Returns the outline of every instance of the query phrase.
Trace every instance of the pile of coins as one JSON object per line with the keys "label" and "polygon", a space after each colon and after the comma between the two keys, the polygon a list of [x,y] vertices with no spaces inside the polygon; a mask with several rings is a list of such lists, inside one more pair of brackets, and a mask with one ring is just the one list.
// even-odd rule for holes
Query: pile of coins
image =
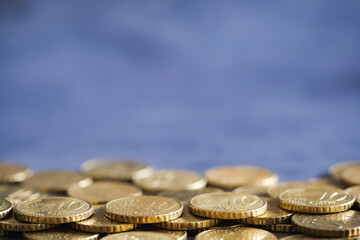
{"label": "pile of coins", "polygon": [[8,162],[0,162],[0,239],[63,239],[78,240],[83,239],[123,240],[138,239],[181,240],[190,239],[200,240],[255,239],[272,240],[280,238],[285,240],[308,239],[360,239],[360,197],[360,162],[343,162],[330,167],[328,176],[301,182],[288,182],[278,183],[278,176],[269,170],[251,166],[231,166],[217,167],[207,170],[204,177],[193,171],[177,170],[155,170],[141,163],[115,159],[100,159],[84,162],[80,168],[80,172],[64,171],[48,171],[35,173],[23,166]]}

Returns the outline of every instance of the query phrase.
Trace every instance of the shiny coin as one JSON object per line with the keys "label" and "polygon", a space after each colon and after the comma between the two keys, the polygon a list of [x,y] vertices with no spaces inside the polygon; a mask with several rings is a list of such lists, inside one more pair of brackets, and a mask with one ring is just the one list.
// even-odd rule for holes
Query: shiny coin
{"label": "shiny coin", "polygon": [[355,198],[350,194],[343,190],[337,189],[318,189],[314,188],[310,189],[302,188],[296,188],[287,190],[281,193],[279,197],[279,206],[284,209],[291,211],[320,214],[325,213],[333,213],[347,210],[354,204]]}
{"label": "shiny coin", "polygon": [[244,193],[251,194],[259,196],[267,196],[267,191],[268,187],[256,186],[241,186],[243,187],[239,187],[233,190],[234,193]]}
{"label": "shiny coin", "polygon": [[4,199],[0,199],[0,219],[2,219],[6,217],[8,215],[12,208],[12,206],[11,202],[8,201]]}
{"label": "shiny coin", "polygon": [[131,231],[133,232],[128,232],[122,233],[112,234],[105,237],[101,238],[101,240],[133,240],[137,239],[146,240],[155,240],[153,239],[160,240],[177,240],[177,238],[173,236],[168,234],[155,232],[147,231]]}
{"label": "shiny coin", "polygon": [[357,185],[350,187],[344,190],[347,192],[348,192],[354,196],[355,198],[360,195],[360,185]]}
{"label": "shiny coin", "polygon": [[319,215],[301,214],[295,214],[292,218],[292,222],[296,227],[298,231],[307,234],[316,236],[329,237],[343,237],[359,235],[360,233],[360,213],[353,210],[343,212],[334,214]]}
{"label": "shiny coin", "polygon": [[57,229],[45,230],[47,231],[29,232],[24,232],[23,235],[24,239],[31,240],[64,240],[94,240],[98,239],[99,235],[99,234],[81,232],[70,229],[64,228],[55,228]]}
{"label": "shiny coin", "polygon": [[352,167],[343,171],[341,175],[341,180],[348,186],[360,185],[360,166],[356,166]]}
{"label": "shiny coin", "polygon": [[0,162],[0,183],[11,183],[24,181],[26,178],[30,177],[33,173],[32,171],[23,166],[11,163],[5,162]]}
{"label": "shiny coin", "polygon": [[36,199],[37,198],[44,196],[44,194],[40,192],[30,188],[22,186],[14,185],[4,185],[0,186],[0,198],[3,198],[9,201],[14,205],[15,205],[23,201]]}
{"label": "shiny coin", "polygon": [[105,233],[111,233],[127,231],[131,230],[137,227],[135,226],[137,225],[130,223],[123,223],[106,218],[104,214],[104,206],[100,205],[96,205],[98,206],[94,206],[94,214],[89,218],[85,220],[77,222],[71,224],[72,227],[77,230],[86,232]]}
{"label": "shiny coin", "polygon": [[124,180],[126,181],[131,180],[134,175],[137,174],[140,176],[145,176],[151,173],[153,169],[141,163],[132,161],[128,161],[119,159],[94,159],[86,162],[82,164],[80,168],[81,172],[93,179],[100,180]]}
{"label": "shiny coin", "polygon": [[163,191],[157,194],[160,196],[172,198],[177,200],[181,202],[190,202],[191,199],[195,196],[206,193],[217,192],[222,192],[224,191],[218,188],[208,187],[205,187],[207,188],[196,190],[190,190],[174,191]]}
{"label": "shiny coin", "polygon": [[37,231],[49,229],[55,226],[56,225],[37,223],[29,223],[20,221],[16,219],[13,213],[10,213],[8,217],[5,218],[0,220],[0,229],[8,231],[18,231],[22,232],[27,231]]}
{"label": "shiny coin", "polygon": [[254,217],[247,218],[239,220],[242,224],[243,223],[254,225],[270,225],[282,223],[290,222],[291,216],[295,213],[282,209],[279,207],[276,199],[266,198],[262,198],[267,201],[267,210],[264,214]]}
{"label": "shiny coin", "polygon": [[249,194],[244,194],[228,192],[215,192],[213,193],[209,193],[198,195],[191,199],[190,204],[190,210],[193,214],[204,217],[222,219],[238,219],[256,216],[263,214],[267,210],[267,205],[266,201],[257,196]]}
{"label": "shiny coin", "polygon": [[360,161],[352,161],[350,162],[340,162],[333,165],[329,168],[329,175],[334,179],[338,181],[342,180],[341,179],[341,175],[344,170],[351,168],[355,166],[360,166]]}
{"label": "shiny coin", "polygon": [[26,201],[18,204],[14,208],[15,217],[20,220],[28,222],[39,223],[56,224],[65,223],[84,220],[92,215],[94,210],[92,204],[82,200],[74,198],[68,197],[46,197],[33,200]]}
{"label": "shiny coin", "polygon": [[153,232],[162,233],[173,236],[174,237],[178,240],[187,240],[187,231],[174,230],[170,230],[162,229],[154,227],[151,225],[141,225],[139,229],[136,231],[149,231]]}
{"label": "shiny coin", "polygon": [[27,187],[35,188],[47,193],[62,193],[66,192],[68,188],[75,185],[83,187],[90,185],[92,182],[92,180],[76,172],[66,171],[47,171],[45,172],[40,172],[35,174],[31,177],[27,179],[24,183]]}
{"label": "shiny coin", "polygon": [[242,186],[259,186],[266,187],[271,186],[276,184],[278,180],[278,176],[266,169],[250,166],[229,166],[227,167],[217,167],[210,169],[206,171],[205,175],[210,185],[222,188],[233,189]]}
{"label": "shiny coin", "polygon": [[194,190],[201,189],[205,187],[207,182],[203,177],[195,172],[190,171],[174,170],[160,170],[162,171],[157,171],[149,175],[144,177],[137,175],[135,175],[133,179],[135,184],[143,189],[147,192],[172,191],[190,190]]}
{"label": "shiny coin", "polygon": [[105,216],[113,220],[124,222],[135,223],[155,223],[159,222],[168,221],[180,217],[183,211],[183,205],[179,202],[173,199],[169,198],[154,196],[132,196],[130,197],[126,197],[113,200],[109,202],[105,205]]}
{"label": "shiny coin", "polygon": [[293,233],[297,231],[296,230],[295,228],[292,224],[286,223],[279,223],[281,224],[269,225],[264,225],[263,228],[270,231],[277,232]]}
{"label": "shiny coin", "polygon": [[317,237],[301,234],[296,234],[298,235],[293,235],[282,238],[280,239],[283,240],[356,240],[356,238],[354,237],[348,238],[350,237],[338,238],[325,238]]}
{"label": "shiny coin", "polygon": [[275,240],[278,238],[275,235],[265,230],[255,228],[243,227],[225,227],[221,228],[216,228],[204,231],[195,236],[195,240],[212,240],[216,239],[227,240]]}
{"label": "shiny coin", "polygon": [[71,186],[68,190],[68,194],[69,196],[85,200],[91,202],[89,203],[98,204],[105,203],[112,200],[123,197],[130,196],[138,196],[142,195],[142,191],[138,188],[130,184],[126,183],[111,181],[97,181],[86,187],[81,187],[77,185]]}

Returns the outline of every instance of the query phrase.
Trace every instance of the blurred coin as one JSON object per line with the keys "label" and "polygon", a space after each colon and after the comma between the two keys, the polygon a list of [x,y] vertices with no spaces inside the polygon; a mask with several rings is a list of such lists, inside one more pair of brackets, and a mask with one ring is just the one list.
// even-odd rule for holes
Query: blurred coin
{"label": "blurred coin", "polygon": [[172,191],[163,191],[157,194],[160,196],[172,198],[177,200],[181,202],[185,202],[189,203],[191,199],[195,196],[205,193],[218,192],[222,192],[224,191],[218,188],[208,187],[205,187],[207,188],[196,190],[192,190]]}
{"label": "blurred coin", "polygon": [[84,187],[90,185],[92,182],[92,180],[76,172],[68,171],[48,171],[44,172],[40,172],[35,174],[31,177],[24,181],[25,186],[35,188],[47,193],[62,193],[66,192],[68,188],[74,185]]}
{"label": "blurred coin", "polygon": [[117,221],[133,223],[154,223],[166,221],[170,220],[175,219],[181,216],[183,209],[183,205],[179,202],[173,199],[169,198],[154,196],[133,196],[129,197],[126,197],[113,200],[109,202],[105,205],[105,216],[113,220]]}
{"label": "blurred coin", "polygon": [[232,191],[235,193],[244,193],[251,194],[259,196],[267,196],[267,191],[268,187],[256,186],[243,186],[241,187],[236,188]]}
{"label": "blurred coin", "polygon": [[8,201],[4,199],[0,199],[0,219],[2,219],[6,217],[10,212],[12,208],[12,206],[11,202]]}
{"label": "blurred coin", "polygon": [[100,180],[122,180],[127,181],[131,180],[134,175],[137,174],[140,176],[145,176],[149,174],[153,171],[151,168],[141,163],[127,160],[117,159],[93,159],[87,161],[80,166],[81,172],[93,179]]}
{"label": "blurred coin", "polygon": [[0,198],[2,198],[6,199],[12,203],[14,205],[26,200],[30,200],[38,198],[44,196],[44,194],[31,188],[19,185],[0,185]]}
{"label": "blurred coin", "polygon": [[347,192],[348,192],[354,196],[355,198],[360,195],[360,185],[357,185],[350,187],[344,190]]}
{"label": "blurred coin", "polygon": [[49,229],[55,226],[55,225],[39,223],[30,223],[19,221],[19,220],[15,218],[13,211],[12,213],[10,213],[8,217],[5,218],[0,220],[0,229],[8,231],[18,231],[22,232],[27,231],[38,231],[42,230]]}
{"label": "blurred coin", "polygon": [[178,170],[160,170],[153,173],[149,175],[144,177],[138,175],[135,175],[133,179],[135,184],[143,189],[147,192],[172,191],[190,190],[194,190],[201,189],[205,187],[207,182],[203,177],[195,172],[190,171]]}
{"label": "blurred coin", "polygon": [[26,178],[30,177],[33,173],[31,170],[21,165],[11,163],[7,162],[0,162],[0,183],[11,183],[24,181]]}
{"label": "blurred coin", "polygon": [[94,210],[92,204],[82,200],[74,198],[68,197],[46,197],[33,200],[26,201],[18,204],[14,208],[15,217],[20,220],[27,222],[37,223],[58,224],[84,220],[92,215]]}
{"label": "blurred coin", "polygon": [[340,180],[336,180],[330,176],[326,176],[322,177],[314,178],[309,179],[309,182],[313,182],[326,184],[331,185],[337,188],[343,188],[344,186],[344,185]]}
{"label": "blurred coin", "polygon": [[301,234],[296,234],[298,235],[293,235],[282,238],[280,239],[283,240],[355,240],[358,238],[356,237],[352,237],[334,238],[327,238],[317,237]]}
{"label": "blurred coin", "polygon": [[226,166],[224,167],[218,167],[212,168],[206,171],[205,176],[209,184],[217,187],[231,189],[242,186],[260,186],[264,187],[271,186],[277,183],[278,179],[277,175],[266,169],[252,166]]}
{"label": "blurred coin", "polygon": [[198,195],[191,199],[190,204],[190,210],[193,214],[204,217],[220,219],[238,219],[256,216],[263,214],[267,210],[267,205],[266,201],[257,196],[249,194],[245,194],[228,192],[215,192],[213,193],[209,193]]}
{"label": "blurred coin", "polygon": [[292,218],[292,222],[296,227],[298,231],[307,234],[316,236],[327,237],[343,237],[359,235],[360,233],[360,213],[353,210],[349,210],[344,212],[332,214],[318,215],[302,214],[296,213]]}
{"label": "blurred coin", "polygon": [[141,225],[139,229],[136,231],[148,231],[153,232],[162,233],[173,236],[174,237],[178,240],[187,240],[187,231],[175,230],[170,230],[162,229],[155,227],[154,227],[151,225]]}
{"label": "blurred coin", "polygon": [[195,240],[208,240],[212,239],[231,240],[240,240],[242,239],[255,240],[259,239],[264,240],[276,240],[277,238],[275,235],[265,230],[255,228],[243,227],[224,227],[222,228],[216,228],[204,231],[195,236]]}
{"label": "blurred coin", "polygon": [[329,175],[334,179],[338,181],[342,180],[341,179],[341,175],[344,170],[351,168],[355,166],[360,166],[360,161],[350,161],[348,162],[340,162],[332,165],[329,169]]}
{"label": "blurred coin", "polygon": [[47,231],[29,232],[24,232],[23,235],[24,239],[31,240],[64,240],[94,240],[98,239],[99,235],[100,234],[81,232],[66,228],[55,228],[57,229],[45,230]]}
{"label": "blurred coin", "polygon": [[290,223],[279,223],[281,224],[267,225],[263,225],[264,229],[275,232],[279,232],[292,233],[296,232],[296,230],[294,226]]}
{"label": "blurred coin", "polygon": [[138,188],[128,183],[119,182],[111,181],[97,181],[88,186],[84,187],[80,187],[79,185],[74,185],[69,188],[67,192],[69,196],[85,200],[93,204],[98,204],[105,203],[112,200],[123,197],[130,196],[138,196],[142,195],[142,191]]}
{"label": "blurred coin", "polygon": [[360,185],[360,166],[356,166],[349,168],[345,170],[341,173],[341,180],[348,186]]}
{"label": "blurred coin", "polygon": [[128,232],[113,234],[111,234],[105,237],[101,238],[101,240],[136,240],[134,239],[143,240],[177,240],[177,238],[169,234],[156,232],[146,231],[130,231],[132,232]]}

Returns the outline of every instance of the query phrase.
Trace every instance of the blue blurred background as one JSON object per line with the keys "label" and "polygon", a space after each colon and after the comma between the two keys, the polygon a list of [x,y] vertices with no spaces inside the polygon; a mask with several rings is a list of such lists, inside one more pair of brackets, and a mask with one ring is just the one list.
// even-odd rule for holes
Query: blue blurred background
{"label": "blue blurred background", "polygon": [[20,162],[36,170],[53,169],[77,169],[84,160],[99,157],[120,157],[140,159],[157,168],[184,168],[203,172],[214,165],[245,164],[263,166],[279,173],[282,180],[306,179],[324,173],[330,164],[340,161],[360,159],[360,1],[311,0],[293,1],[175,1],[171,0],[137,1],[38,1],[0,0],[0,157]]}

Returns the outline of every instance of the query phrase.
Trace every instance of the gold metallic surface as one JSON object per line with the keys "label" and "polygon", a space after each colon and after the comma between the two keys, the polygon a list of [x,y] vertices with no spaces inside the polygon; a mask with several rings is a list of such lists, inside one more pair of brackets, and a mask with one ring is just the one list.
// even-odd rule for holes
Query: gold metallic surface
{"label": "gold metallic surface", "polygon": [[19,182],[23,181],[32,175],[33,173],[31,170],[21,165],[16,164],[8,162],[0,162],[0,183],[12,183]]}
{"label": "gold metallic surface", "polygon": [[156,232],[146,231],[131,231],[133,232],[128,232],[113,234],[111,234],[105,237],[101,238],[101,240],[177,240],[177,238],[169,234]]}
{"label": "gold metallic surface", "polygon": [[295,227],[290,223],[279,223],[281,224],[269,225],[264,225],[263,228],[270,231],[277,232],[291,233],[295,233],[296,231]]}
{"label": "gold metallic surface", "polygon": [[10,212],[12,208],[12,203],[5,199],[0,199],[0,219],[2,219],[6,217]]}
{"label": "gold metallic surface", "polygon": [[350,187],[344,190],[347,192],[348,192],[354,196],[355,198],[360,195],[360,185],[357,185]]}
{"label": "gold metallic surface", "polygon": [[341,174],[341,180],[348,186],[360,185],[360,166],[356,166],[352,167],[343,171]]}
{"label": "gold metallic surface", "polygon": [[283,240],[357,240],[357,237],[352,237],[334,238],[325,238],[312,236],[301,234],[296,234],[298,235],[293,235],[282,238],[280,239]]}
{"label": "gold metallic surface", "polygon": [[187,231],[177,230],[168,230],[159,228],[152,225],[141,225],[137,231],[148,231],[153,232],[162,233],[173,236],[174,237],[178,240],[187,240]]}
{"label": "gold metallic surface", "polygon": [[27,187],[20,185],[0,185],[0,198],[3,198],[9,201],[14,205],[27,200],[32,200],[44,196],[44,194],[32,188]]}
{"label": "gold metallic surface", "polygon": [[94,240],[98,239],[99,235],[100,234],[80,232],[71,229],[63,228],[55,228],[57,229],[52,229],[44,231],[32,232],[24,232],[23,235],[24,239],[29,240]]}
{"label": "gold metallic surface", "polygon": [[350,161],[348,162],[340,162],[332,165],[329,169],[329,175],[334,179],[339,181],[340,179],[341,181],[341,175],[344,170],[351,168],[355,166],[360,166],[360,161]]}
{"label": "gold metallic surface", "polygon": [[28,231],[37,231],[49,229],[54,227],[55,225],[50,224],[34,223],[30,223],[21,221],[15,218],[15,217],[12,211],[6,218],[0,220],[0,228],[1,230],[12,231],[17,231],[21,232]]}
{"label": "gold metallic surface", "polygon": [[268,187],[256,186],[243,186],[241,187],[236,188],[232,191],[235,193],[244,193],[251,194],[259,196],[267,196],[267,191]]}
{"label": "gold metallic surface", "polygon": [[215,192],[222,192],[224,191],[218,188],[208,187],[205,187],[207,188],[196,190],[192,190],[172,191],[163,191],[157,194],[160,196],[172,198],[177,200],[181,202],[186,202],[188,203],[194,197],[201,194]]}
{"label": "gold metallic surface", "polygon": [[209,193],[198,195],[191,199],[189,207],[191,212],[196,215],[204,217],[220,219],[238,219],[256,216],[263,214],[267,210],[267,205],[266,201],[257,196],[249,194],[245,194],[228,192],[215,192],[213,193]]}
{"label": "gold metallic surface", "polygon": [[214,239],[221,240],[276,240],[277,238],[275,235],[265,230],[255,228],[245,227],[225,227],[221,228],[216,228],[204,231],[196,235],[195,240],[216,240]]}

